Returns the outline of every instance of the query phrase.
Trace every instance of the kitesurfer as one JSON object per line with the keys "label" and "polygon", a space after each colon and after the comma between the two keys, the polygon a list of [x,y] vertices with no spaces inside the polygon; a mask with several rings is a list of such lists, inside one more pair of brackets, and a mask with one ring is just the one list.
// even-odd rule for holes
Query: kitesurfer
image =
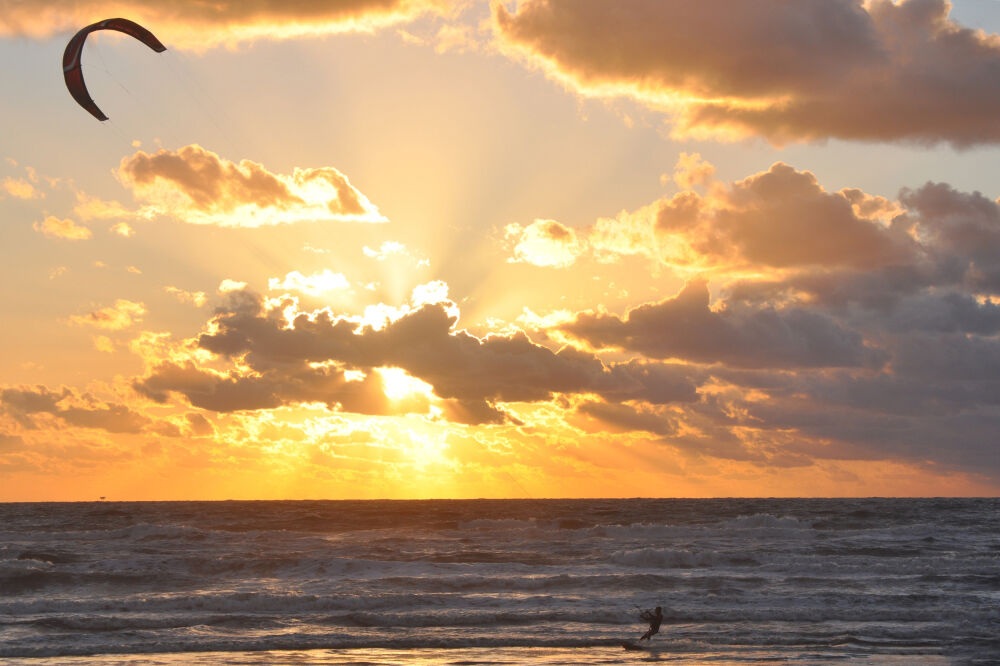
{"label": "kitesurfer", "polygon": [[652,636],[658,633],[663,617],[662,608],[657,605],[655,612],[645,611],[640,615],[642,619],[649,621],[650,625],[648,631],[638,640],[650,640]]}

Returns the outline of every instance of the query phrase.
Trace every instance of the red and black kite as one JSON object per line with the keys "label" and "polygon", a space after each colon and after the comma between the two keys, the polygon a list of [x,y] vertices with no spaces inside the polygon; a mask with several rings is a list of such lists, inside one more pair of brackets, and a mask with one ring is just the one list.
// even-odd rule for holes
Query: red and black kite
{"label": "red and black kite", "polygon": [[66,46],[63,58],[63,66],[65,81],[69,92],[80,105],[100,121],[109,119],[90,97],[85,84],[81,68],[81,56],[85,40],[91,32],[108,29],[124,33],[142,42],[157,53],[165,51],[166,47],[148,30],[134,22],[123,18],[111,18],[86,26],[76,33]]}

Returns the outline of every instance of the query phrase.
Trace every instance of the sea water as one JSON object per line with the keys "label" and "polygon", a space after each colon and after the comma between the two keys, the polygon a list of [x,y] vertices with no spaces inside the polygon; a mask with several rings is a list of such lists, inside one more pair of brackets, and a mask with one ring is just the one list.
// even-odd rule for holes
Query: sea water
{"label": "sea water", "polygon": [[[0,504],[0,658],[37,663],[262,664],[349,664],[628,663],[650,659],[707,664],[790,660],[799,663],[998,663],[1000,659],[1000,499],[636,499],[630,500],[311,501]],[[665,620],[648,653],[625,652],[621,645],[646,631],[638,610],[662,605]]]}

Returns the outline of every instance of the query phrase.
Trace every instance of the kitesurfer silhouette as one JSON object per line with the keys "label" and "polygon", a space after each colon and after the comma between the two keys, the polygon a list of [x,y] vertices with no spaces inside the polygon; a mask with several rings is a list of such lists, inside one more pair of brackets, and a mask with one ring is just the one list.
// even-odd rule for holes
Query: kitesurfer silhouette
{"label": "kitesurfer silhouette", "polygon": [[655,612],[643,611],[640,617],[645,620],[649,621],[650,625],[648,631],[638,639],[641,640],[650,640],[652,636],[659,632],[659,630],[663,617],[662,608],[657,605]]}

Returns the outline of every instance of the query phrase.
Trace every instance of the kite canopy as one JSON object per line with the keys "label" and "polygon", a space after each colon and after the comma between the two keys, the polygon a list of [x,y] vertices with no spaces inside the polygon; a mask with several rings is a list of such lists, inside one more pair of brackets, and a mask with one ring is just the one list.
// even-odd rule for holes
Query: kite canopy
{"label": "kite canopy", "polygon": [[77,102],[97,119],[103,121],[108,119],[89,95],[83,77],[81,67],[81,56],[85,40],[91,32],[108,29],[124,33],[142,42],[157,53],[165,51],[166,47],[148,30],[134,22],[123,18],[111,18],[86,26],[76,33],[66,46],[63,57],[63,68],[66,85],[70,93]]}

